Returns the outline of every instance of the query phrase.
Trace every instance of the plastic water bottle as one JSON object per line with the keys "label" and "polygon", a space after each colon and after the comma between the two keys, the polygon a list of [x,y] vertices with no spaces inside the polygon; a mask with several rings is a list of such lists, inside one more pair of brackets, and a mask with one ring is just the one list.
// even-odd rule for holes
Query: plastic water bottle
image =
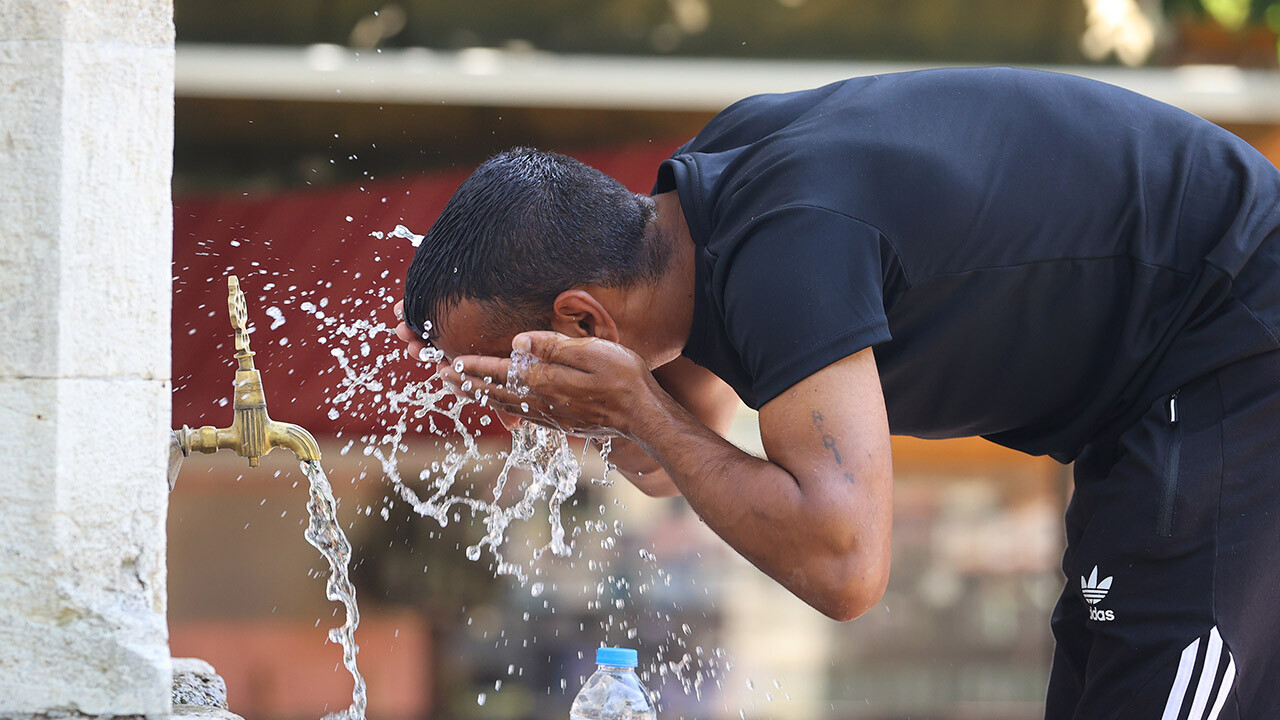
{"label": "plastic water bottle", "polygon": [[569,720],[656,720],[656,714],[647,692],[633,670],[638,664],[638,654],[635,649],[604,647],[596,649],[597,670],[586,682],[572,703]]}

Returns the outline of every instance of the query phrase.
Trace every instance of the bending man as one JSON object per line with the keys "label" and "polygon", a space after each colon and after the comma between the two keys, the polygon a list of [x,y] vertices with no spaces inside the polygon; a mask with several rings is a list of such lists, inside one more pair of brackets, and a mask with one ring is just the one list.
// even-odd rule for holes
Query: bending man
{"label": "bending man", "polygon": [[[723,111],[659,168],[652,196],[634,195],[603,174],[560,155],[518,149],[495,156],[462,184],[420,246],[409,271],[401,335],[415,352],[429,339],[504,410],[574,431],[613,434],[633,443],[614,455],[622,472],[651,495],[680,494],[724,541],[800,598],[836,620],[855,618],[879,601],[889,576],[892,487],[890,432],[927,437],[981,436],[1014,449],[1076,463],[1063,567],[1069,582],[1052,617],[1056,646],[1046,718],[1261,718],[1280,710],[1280,613],[1274,600],[1280,572],[1280,172],[1238,138],[1182,111],[1108,85],[1044,72],[986,69],[932,71],[853,79],[810,91],[748,98]],[[721,438],[737,397],[758,410],[766,460],[750,456]],[[544,360],[531,371],[529,406],[486,378],[504,378],[512,342]]]}

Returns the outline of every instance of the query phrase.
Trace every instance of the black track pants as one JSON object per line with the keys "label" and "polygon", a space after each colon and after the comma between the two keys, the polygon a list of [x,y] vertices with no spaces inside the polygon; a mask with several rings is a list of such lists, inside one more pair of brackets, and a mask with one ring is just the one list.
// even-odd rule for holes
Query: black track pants
{"label": "black track pants", "polygon": [[1088,446],[1075,465],[1075,491],[1066,515],[1067,548],[1062,565],[1068,581],[1051,619],[1056,646],[1045,711],[1046,720],[1260,720],[1280,717],[1280,352],[1270,352],[1218,369],[1154,403],[1144,417],[1115,440]]}

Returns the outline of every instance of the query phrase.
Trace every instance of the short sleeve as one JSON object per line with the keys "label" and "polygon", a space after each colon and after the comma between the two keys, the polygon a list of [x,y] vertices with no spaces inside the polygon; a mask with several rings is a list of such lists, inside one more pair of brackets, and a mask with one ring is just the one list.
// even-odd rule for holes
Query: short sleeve
{"label": "short sleeve", "polygon": [[729,256],[720,258],[717,268],[726,332],[751,380],[756,409],[810,375],[843,358],[890,339],[883,298],[882,235],[876,229],[857,220],[821,207],[788,207],[763,216],[743,231]]}

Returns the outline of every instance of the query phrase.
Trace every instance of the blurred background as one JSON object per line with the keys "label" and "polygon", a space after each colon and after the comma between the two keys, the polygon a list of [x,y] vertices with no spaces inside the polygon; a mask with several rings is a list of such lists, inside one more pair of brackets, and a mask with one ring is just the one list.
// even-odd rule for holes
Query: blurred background
{"label": "blurred background", "polygon": [[[950,65],[1027,65],[1094,77],[1164,100],[1221,124],[1280,162],[1280,0],[477,0],[469,2],[333,0],[175,0],[178,43],[174,193],[174,412],[176,424],[226,424],[232,372],[223,276],[236,271],[250,298],[255,344],[274,418],[301,423],[318,435],[351,540],[362,619],[357,635],[373,720],[469,718],[563,718],[600,642],[639,647],[649,688],[661,692],[662,718],[947,719],[1039,719],[1051,651],[1048,616],[1063,581],[1057,568],[1071,470],[977,440],[933,442],[895,437],[896,494],[893,577],[886,598],[866,616],[847,625],[830,622],[788,595],[726,548],[680,501],[647,499],[625,484],[580,484],[565,524],[606,529],[578,536],[572,559],[542,558],[539,595],[462,553],[484,533],[465,516],[443,527],[398,503],[380,465],[364,453],[396,419],[375,391],[335,406],[343,375],[330,350],[354,341],[334,329],[358,321],[387,322],[413,247],[376,236],[400,224],[424,233],[459,182],[486,156],[517,144],[574,154],[640,192],[650,189],[657,165],[722,107],[747,94],[812,87],[842,77]],[[341,620],[323,596],[324,565],[302,536],[307,485],[291,459],[276,453],[252,471],[232,456],[188,459],[170,504],[170,616],[173,653],[210,659],[228,681],[231,710],[254,720],[301,720],[346,706],[351,686],[324,631]],[[438,437],[412,435],[399,467],[408,479],[444,453]],[[759,453],[753,415],[743,408],[731,439]],[[515,530],[514,546],[545,542],[546,520],[540,516]],[[375,370],[393,382],[422,376],[415,365],[396,362]],[[363,367],[394,346],[384,332],[359,333],[372,345]],[[472,423],[490,449],[507,442],[496,424]],[[494,468],[481,468],[469,480],[482,492]],[[604,474],[593,460],[585,476]]]}

